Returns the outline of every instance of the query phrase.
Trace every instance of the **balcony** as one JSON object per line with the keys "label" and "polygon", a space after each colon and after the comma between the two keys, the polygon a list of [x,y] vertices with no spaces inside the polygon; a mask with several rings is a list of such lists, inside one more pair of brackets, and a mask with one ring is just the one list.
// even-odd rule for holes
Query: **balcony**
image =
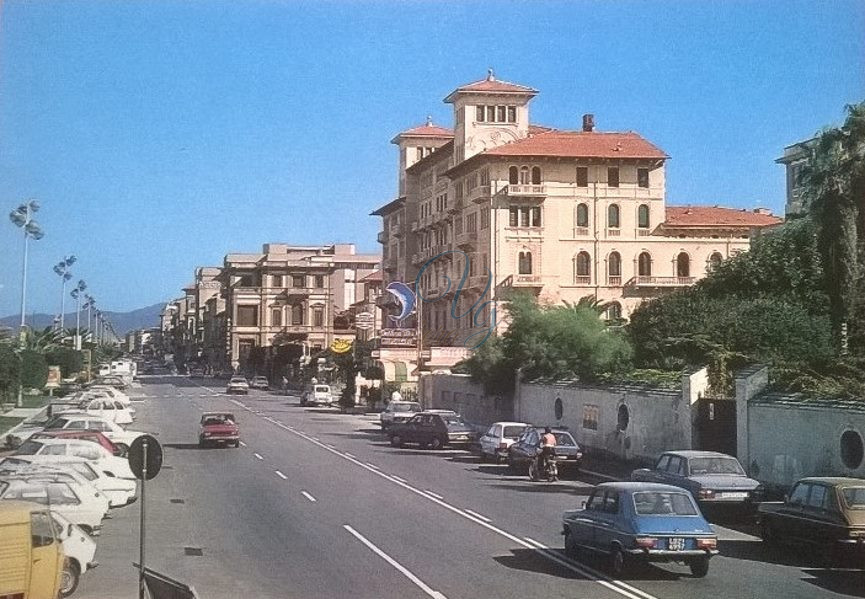
{"label": "balcony", "polygon": [[620,276],[609,276],[608,279],[608,286],[613,287],[618,287],[622,285],[622,277]]}
{"label": "balcony", "polygon": [[591,285],[591,276],[575,276],[575,285],[580,286],[587,286]]}
{"label": "balcony", "polygon": [[377,239],[378,243],[382,244],[386,244],[387,242],[387,233],[384,231],[380,231],[377,235]]}
{"label": "balcony", "polygon": [[412,233],[416,232],[420,229],[420,225],[419,221],[413,221],[411,224],[410,229]]}
{"label": "balcony", "polygon": [[607,237],[619,237],[621,233],[621,229],[607,229],[606,233]]}
{"label": "balcony", "polygon": [[589,236],[589,231],[588,227],[575,227],[574,230],[574,237],[576,238],[581,237],[585,237]]}
{"label": "balcony", "polygon": [[651,234],[651,230],[647,228],[640,228],[638,229],[637,230],[637,234],[639,237],[643,237],[650,236]]}
{"label": "balcony", "polygon": [[489,276],[485,274],[479,275],[470,276],[467,281],[467,288],[470,289],[478,290],[479,292],[486,288]]}
{"label": "balcony", "polygon": [[398,258],[391,258],[383,259],[382,264],[385,271],[396,271],[398,263]]}
{"label": "balcony", "polygon": [[513,275],[512,286],[515,287],[542,287],[543,285],[541,275],[521,274]]}
{"label": "balcony", "polygon": [[546,185],[520,184],[509,184],[505,189],[505,193],[510,197],[547,197]]}
{"label": "balcony", "polygon": [[484,203],[489,199],[490,195],[490,185],[483,185],[474,188],[466,194],[466,200],[477,203]]}
{"label": "balcony", "polygon": [[642,276],[637,276],[632,278],[627,282],[627,286],[644,287],[681,287],[693,285],[695,281],[695,277],[680,277],[676,276],[670,277]]}
{"label": "balcony", "polygon": [[456,235],[456,245],[461,248],[470,250],[476,248],[478,241],[476,232],[464,232]]}

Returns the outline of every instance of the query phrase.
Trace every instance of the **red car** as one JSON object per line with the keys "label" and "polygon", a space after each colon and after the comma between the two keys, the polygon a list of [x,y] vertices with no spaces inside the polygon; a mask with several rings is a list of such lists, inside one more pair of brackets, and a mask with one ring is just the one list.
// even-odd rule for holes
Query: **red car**
{"label": "red car", "polygon": [[30,439],[47,439],[51,438],[76,439],[91,441],[97,443],[109,451],[116,456],[122,456],[124,452],[101,432],[92,430],[49,430],[33,434]]}
{"label": "red car", "polygon": [[239,427],[233,414],[225,412],[207,412],[202,414],[200,423],[199,440],[199,447],[206,447],[207,445],[221,443],[238,447],[240,442],[239,437]]}

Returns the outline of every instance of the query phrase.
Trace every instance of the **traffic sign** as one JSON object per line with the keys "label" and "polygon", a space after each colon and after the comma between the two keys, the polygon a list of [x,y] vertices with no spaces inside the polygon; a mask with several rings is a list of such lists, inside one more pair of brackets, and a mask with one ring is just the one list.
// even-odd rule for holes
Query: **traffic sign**
{"label": "traffic sign", "polygon": [[[131,444],[127,453],[127,458],[129,462],[130,468],[135,476],[140,480],[151,480],[158,474],[161,468],[163,460],[163,452],[161,446],[154,436],[148,435],[142,435],[134,440]],[[145,475],[145,459],[146,461],[146,478]]]}

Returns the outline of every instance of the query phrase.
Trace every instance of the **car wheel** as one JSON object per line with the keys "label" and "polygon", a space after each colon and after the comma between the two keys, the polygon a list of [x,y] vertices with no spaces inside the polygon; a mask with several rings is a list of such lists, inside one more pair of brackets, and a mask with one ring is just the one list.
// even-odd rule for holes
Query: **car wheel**
{"label": "car wheel", "polygon": [[63,569],[61,574],[60,593],[61,597],[67,597],[73,594],[75,590],[76,590],[80,580],[80,568],[75,560],[67,558],[64,561]]}
{"label": "car wheel", "polygon": [[689,565],[692,575],[697,578],[701,578],[706,576],[708,572],[709,568],[709,557],[702,557],[700,558],[696,558],[690,561]]}
{"label": "car wheel", "polygon": [[433,437],[429,443],[429,445],[430,449],[434,450],[438,450],[442,449],[443,445],[444,445],[442,441],[439,437]]}
{"label": "car wheel", "polygon": [[621,548],[617,545],[613,547],[609,556],[609,568],[611,573],[615,576],[619,576],[625,571],[625,556]]}
{"label": "car wheel", "polygon": [[778,537],[774,529],[768,521],[763,521],[760,526],[760,535],[763,541],[766,545],[773,546],[778,546]]}
{"label": "car wheel", "polygon": [[119,452],[119,457],[124,457],[127,455],[129,448],[128,444],[122,443],[115,443],[115,445],[120,453]]}
{"label": "car wheel", "polygon": [[239,440],[235,440],[233,444],[233,445],[235,448],[239,448],[240,446],[240,442]]}
{"label": "car wheel", "polygon": [[399,448],[400,447],[402,447],[403,443],[402,438],[398,435],[394,435],[390,437],[390,442],[391,446]]}
{"label": "car wheel", "polygon": [[199,447],[203,449],[204,448],[206,447],[207,443],[203,438],[200,438],[199,441]]}

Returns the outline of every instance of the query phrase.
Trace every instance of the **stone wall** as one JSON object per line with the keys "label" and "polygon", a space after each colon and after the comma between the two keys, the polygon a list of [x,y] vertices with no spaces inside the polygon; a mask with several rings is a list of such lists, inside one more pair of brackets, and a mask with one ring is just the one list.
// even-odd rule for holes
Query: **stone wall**
{"label": "stone wall", "polygon": [[499,421],[513,420],[513,400],[510,396],[487,395],[482,386],[471,381],[469,375],[439,374],[422,375],[419,385],[419,396],[424,409],[434,408],[454,410],[463,416],[465,420],[479,429],[484,429],[494,422]]}

